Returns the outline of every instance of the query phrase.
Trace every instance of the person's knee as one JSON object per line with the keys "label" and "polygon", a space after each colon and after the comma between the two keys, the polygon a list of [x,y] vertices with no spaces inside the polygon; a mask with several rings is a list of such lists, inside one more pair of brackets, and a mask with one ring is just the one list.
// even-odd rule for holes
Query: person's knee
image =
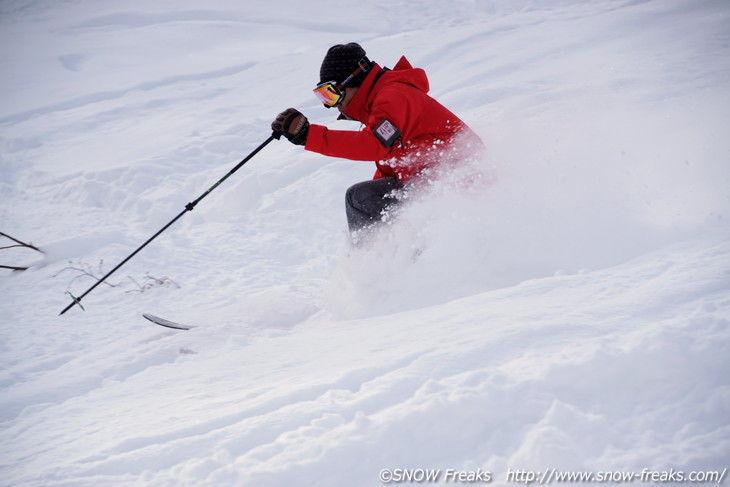
{"label": "person's knee", "polygon": [[351,231],[358,231],[364,228],[372,226],[383,220],[385,214],[397,205],[397,197],[392,193],[396,190],[402,188],[403,184],[394,178],[381,178],[381,179],[365,181],[354,184],[346,190],[346,212],[349,226]]}
{"label": "person's knee", "polygon": [[371,181],[363,181],[350,186],[346,192],[346,199],[347,205],[353,208],[361,208],[364,206],[364,202],[374,195],[371,186]]}
{"label": "person's knee", "polygon": [[348,188],[345,194],[345,198],[348,203],[349,204],[353,202],[355,198],[355,195],[358,191],[358,186],[362,184],[363,183],[356,183]]}

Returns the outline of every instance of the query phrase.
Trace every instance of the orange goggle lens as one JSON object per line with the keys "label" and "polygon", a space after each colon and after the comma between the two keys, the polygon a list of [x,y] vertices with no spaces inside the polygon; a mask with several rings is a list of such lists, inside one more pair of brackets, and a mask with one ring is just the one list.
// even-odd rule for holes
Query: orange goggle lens
{"label": "orange goggle lens", "polygon": [[325,106],[330,107],[335,106],[342,99],[342,92],[337,87],[334,82],[328,82],[322,83],[313,90],[315,95]]}

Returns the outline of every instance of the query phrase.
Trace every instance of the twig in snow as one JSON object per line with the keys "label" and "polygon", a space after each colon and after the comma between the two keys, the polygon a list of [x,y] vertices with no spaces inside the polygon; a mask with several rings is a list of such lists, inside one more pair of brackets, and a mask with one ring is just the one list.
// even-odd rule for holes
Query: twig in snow
{"label": "twig in snow", "polygon": [[18,271],[26,270],[29,268],[27,267],[20,267],[12,266],[0,265],[0,268],[8,269]]}
{"label": "twig in snow", "polygon": [[136,289],[125,291],[127,293],[132,293],[136,292],[143,293],[146,291],[155,287],[175,287],[179,289],[180,287],[177,283],[167,276],[163,276],[159,278],[146,274],[144,277],[145,281],[144,284],[141,284],[131,276],[126,276],[139,288]]}
{"label": "twig in snow", "polygon": [[[104,276],[103,267],[103,259],[100,259],[97,270],[95,272],[89,264],[83,263],[78,264],[84,267],[78,267],[74,266],[72,260],[67,263],[72,264],[62,269],[57,273],[52,275],[52,277],[56,277],[63,272],[68,270],[72,270],[81,273],[74,277],[69,283],[67,287],[70,287],[75,280],[84,276],[88,276],[98,281],[102,278],[97,276],[97,274]],[[120,284],[113,284],[107,281],[102,282],[111,287],[116,287]]]}
{"label": "twig in snow", "polygon": [[[17,248],[28,248],[36,251],[41,253],[45,253],[43,251],[31,244],[21,241],[2,232],[0,232],[0,237],[5,237],[11,240],[17,244],[0,247],[0,250],[6,249]],[[19,266],[14,266],[0,265],[0,268],[9,269],[16,271],[20,271],[27,270],[29,267]]]}
{"label": "twig in snow", "polygon": [[44,253],[43,251],[31,244],[23,242],[0,231],[0,236],[5,237],[17,243],[17,245],[13,245],[2,247],[0,247],[0,250],[18,247],[24,247],[32,249],[39,252]]}

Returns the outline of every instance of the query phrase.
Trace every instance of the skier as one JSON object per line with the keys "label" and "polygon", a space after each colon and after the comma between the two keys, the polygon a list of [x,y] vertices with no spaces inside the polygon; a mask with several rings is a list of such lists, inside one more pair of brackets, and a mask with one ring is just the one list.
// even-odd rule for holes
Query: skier
{"label": "skier", "polygon": [[430,87],[425,71],[413,67],[403,55],[392,70],[369,60],[364,49],[358,43],[333,45],[327,52],[320,69],[320,82],[313,91],[326,108],[336,107],[340,113],[338,119],[359,120],[365,127],[359,131],[331,130],[322,125],[310,124],[305,116],[293,107],[280,113],[271,124],[274,132],[284,136],[291,142],[308,150],[330,156],[363,161],[375,161],[376,171],[373,180],[357,183],[346,191],[346,213],[350,232],[356,242],[362,230],[369,228],[382,221],[388,211],[397,206],[399,191],[430,172],[437,164],[454,163],[469,157],[483,148],[481,140],[463,121],[427,94]]}

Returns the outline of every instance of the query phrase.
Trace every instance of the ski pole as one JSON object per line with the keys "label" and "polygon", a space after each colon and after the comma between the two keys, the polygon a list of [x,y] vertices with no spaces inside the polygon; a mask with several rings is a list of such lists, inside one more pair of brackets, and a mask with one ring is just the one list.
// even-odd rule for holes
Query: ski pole
{"label": "ski pole", "polygon": [[247,162],[274,139],[279,139],[280,135],[275,132],[241,161],[206,191],[193,201],[186,204],[185,208],[174,218],[133,252],[128,256],[81,295],[77,297],[68,292],[73,300],[66,308],[61,311],[59,315],[62,315],[77,303],[83,309],[80,301],[88,294],[127,262],[186,213],[193,210],[196,205]]}

